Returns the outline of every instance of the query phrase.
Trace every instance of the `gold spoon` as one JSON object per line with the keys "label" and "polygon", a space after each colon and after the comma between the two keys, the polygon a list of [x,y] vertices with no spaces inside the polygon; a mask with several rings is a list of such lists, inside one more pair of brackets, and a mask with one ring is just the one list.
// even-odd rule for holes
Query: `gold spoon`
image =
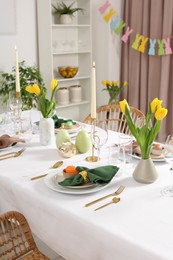
{"label": "gold spoon", "polygon": [[[63,161],[59,161],[57,162],[47,169],[55,169],[59,167],[63,164]],[[46,176],[47,174],[48,173],[37,176],[31,178],[31,180],[35,180]]]}
{"label": "gold spoon", "polygon": [[63,161],[57,161],[56,163],[52,165],[49,169],[55,169],[59,167],[63,164]]}
{"label": "gold spoon", "polygon": [[97,199],[86,204],[85,203],[85,207],[87,207],[102,200],[107,198],[111,196],[115,196],[120,194],[121,193],[122,193],[125,188],[126,187],[121,185],[115,192],[109,194],[99,198],[100,199]]}
{"label": "gold spoon", "polygon": [[114,197],[111,202],[110,202],[99,207],[94,210],[96,211],[109,205],[113,203],[117,203],[121,200],[120,199],[119,197]]}

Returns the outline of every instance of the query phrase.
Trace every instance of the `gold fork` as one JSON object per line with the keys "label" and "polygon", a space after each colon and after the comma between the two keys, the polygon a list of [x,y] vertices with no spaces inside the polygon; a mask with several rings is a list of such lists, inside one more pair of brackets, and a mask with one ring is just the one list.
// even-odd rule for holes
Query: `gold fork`
{"label": "gold fork", "polygon": [[[4,157],[9,155],[14,154],[17,152],[15,151],[11,152],[5,154],[1,154],[0,157]],[[23,147],[20,151],[19,149],[19,152],[23,150]]]}
{"label": "gold fork", "polygon": [[11,158],[20,156],[26,149],[25,147],[20,150],[16,152],[11,152],[6,154],[0,155],[2,157],[3,155],[3,158],[0,158],[0,160],[3,160]]}
{"label": "gold fork", "polygon": [[115,192],[104,196],[89,203],[85,204],[85,207],[87,207],[102,200],[107,198],[111,196],[119,195],[121,192],[122,194],[122,192],[125,188],[125,186],[120,186]]}

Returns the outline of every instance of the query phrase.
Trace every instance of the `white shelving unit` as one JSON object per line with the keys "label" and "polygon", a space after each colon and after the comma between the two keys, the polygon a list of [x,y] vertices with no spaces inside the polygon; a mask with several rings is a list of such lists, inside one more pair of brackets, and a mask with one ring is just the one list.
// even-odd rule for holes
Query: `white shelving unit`
{"label": "white shelving unit", "polygon": [[[79,7],[84,9],[84,12],[75,12],[73,22],[72,24],[60,24],[56,22],[57,20],[53,14],[52,3],[56,6],[58,2],[63,2],[60,0],[37,0],[38,28],[39,56],[39,67],[49,92],[50,82],[52,78],[57,78],[59,81],[58,88],[64,87],[68,88],[73,85],[80,85],[82,90],[82,101],[77,103],[70,103],[65,106],[61,106],[57,104],[57,115],[82,121],[90,112],[90,104],[92,61],[92,43],[91,34],[92,36],[91,27],[91,4],[90,0],[76,0],[74,6]],[[75,66],[79,67],[79,70],[75,77],[66,79],[61,77],[58,72],[58,66]],[[62,0],[68,5],[74,1],[72,0]]]}

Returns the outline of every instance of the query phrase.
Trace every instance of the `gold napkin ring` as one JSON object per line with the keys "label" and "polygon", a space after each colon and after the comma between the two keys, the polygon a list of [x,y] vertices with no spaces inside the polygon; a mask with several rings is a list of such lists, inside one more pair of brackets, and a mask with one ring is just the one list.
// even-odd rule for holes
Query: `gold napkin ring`
{"label": "gold napkin ring", "polygon": [[82,171],[78,173],[83,177],[84,181],[85,184],[89,182],[89,179],[86,171]]}

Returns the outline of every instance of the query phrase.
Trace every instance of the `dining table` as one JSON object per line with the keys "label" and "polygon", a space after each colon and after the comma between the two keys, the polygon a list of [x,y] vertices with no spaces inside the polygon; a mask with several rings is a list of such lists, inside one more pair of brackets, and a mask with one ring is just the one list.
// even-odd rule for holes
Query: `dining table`
{"label": "dining table", "polygon": [[[133,157],[131,165],[118,164],[119,169],[109,184],[95,186],[84,188],[61,188],[55,181],[55,176],[62,176],[63,169],[70,165],[94,168],[110,164],[109,157],[109,147],[116,144],[119,137],[119,133],[109,130],[108,141],[101,149],[100,160],[96,162],[88,161],[85,159],[92,154],[92,146],[87,153],[78,153],[72,157],[68,158],[63,157],[56,147],[56,140],[57,132],[55,136],[55,142],[49,146],[40,145],[38,132],[32,135],[32,139],[24,143],[18,143],[10,149],[1,151],[0,154],[19,150],[23,147],[27,148],[20,156],[0,161],[0,213],[13,210],[21,212],[27,219],[33,233],[37,236],[52,249],[67,260],[139,260],[173,260],[173,198],[162,196],[161,191],[164,187],[171,184],[173,173],[167,163],[164,159],[153,161],[158,173],[158,178],[155,182],[148,184],[136,182],[133,177],[133,172],[140,158]],[[106,203],[111,202],[113,197],[109,197],[87,207],[85,205],[90,202],[116,191],[121,186],[126,187],[121,194],[117,196],[121,200],[117,203],[113,203],[99,210],[94,210]],[[63,163],[59,168],[55,169],[50,168],[56,161],[63,161]],[[43,174],[48,174],[44,177],[33,180],[30,179]],[[82,125],[86,131],[90,132],[90,125]],[[71,136],[71,141],[75,143],[75,132]]]}

